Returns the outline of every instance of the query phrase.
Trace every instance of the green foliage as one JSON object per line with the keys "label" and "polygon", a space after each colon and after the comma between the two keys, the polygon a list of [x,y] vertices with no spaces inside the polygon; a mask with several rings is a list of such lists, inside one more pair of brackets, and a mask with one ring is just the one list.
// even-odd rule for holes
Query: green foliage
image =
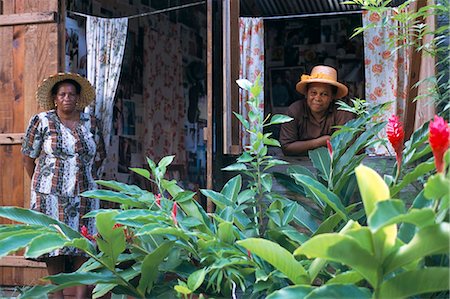
{"label": "green foliage", "polygon": [[[44,277],[49,284],[26,289],[21,298],[47,297],[47,293],[78,285],[94,284],[93,298],[99,298],[108,293],[138,298],[195,297],[236,297],[239,290],[244,298],[402,298],[438,292],[448,292],[450,227],[448,216],[450,196],[448,173],[432,174],[433,164],[425,158],[431,153],[427,141],[427,125],[417,130],[405,145],[402,175],[395,178],[385,174],[384,179],[373,170],[360,164],[365,157],[363,148],[378,141],[374,138],[385,123],[365,128],[374,115],[384,110],[385,104],[364,111],[365,104],[360,103],[359,117],[340,129],[331,139],[332,154],[322,147],[309,153],[315,171],[298,166],[289,166],[287,174],[277,173],[274,177],[291,190],[310,199],[315,207],[307,206],[272,191],[273,179],[271,167],[287,163],[267,155],[267,146],[280,145],[261,130],[264,126],[286,122],[289,118],[276,115],[265,119],[250,110],[248,118],[235,114],[256,141],[226,170],[241,172],[229,180],[220,191],[201,190],[216,206],[214,213],[208,213],[195,201],[193,192],[183,190],[175,181],[165,180],[165,171],[174,158],[170,155],[157,163],[147,158],[148,169],[132,168],[134,172],[153,183],[157,191],[153,194],[136,186],[110,181],[98,181],[107,189],[86,191],[83,196],[120,203],[120,210],[95,210],[84,217],[95,217],[98,232],[91,241],[64,224],[34,211],[13,207],[0,207],[0,216],[18,222],[14,225],[0,225],[0,258],[24,248],[26,257],[35,257],[65,246],[73,246],[85,252],[90,258],[78,271]],[[249,107],[259,107],[258,94],[262,91],[259,83],[240,80],[238,84],[253,95],[249,102]],[[426,182],[415,198],[403,198],[405,186]],[[441,257],[441,262],[434,262],[431,257]]]}

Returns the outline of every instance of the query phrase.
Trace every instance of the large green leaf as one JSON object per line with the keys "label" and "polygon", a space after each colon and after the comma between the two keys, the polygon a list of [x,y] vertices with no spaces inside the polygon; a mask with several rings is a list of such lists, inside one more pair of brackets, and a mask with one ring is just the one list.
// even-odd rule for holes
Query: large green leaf
{"label": "large green leaf", "polygon": [[349,218],[344,206],[338,197],[324,186],[322,184],[308,176],[300,174],[294,174],[293,176],[296,181],[300,183],[303,187],[308,189],[317,196],[324,202],[325,202],[337,213],[339,213],[344,220],[348,220]]}
{"label": "large green leaf", "polygon": [[434,170],[435,166],[433,161],[429,161],[431,162],[424,162],[416,166],[413,170],[409,172],[403,177],[402,181],[395,185],[390,188],[391,196],[392,197],[393,197],[405,187],[411,183],[414,182],[420,177]]}
{"label": "large green leaf", "polygon": [[201,269],[196,271],[191,274],[188,279],[187,284],[190,290],[193,292],[199,288],[203,282],[207,273],[205,268],[203,268]]}
{"label": "large green leaf", "polygon": [[294,119],[290,117],[285,115],[280,114],[276,114],[274,115],[273,115],[270,121],[270,125],[279,124],[280,124],[292,121]]}
{"label": "large green leaf", "polygon": [[174,244],[174,242],[165,242],[151,253],[145,257],[142,264],[141,273],[141,277],[137,289],[141,294],[145,294],[150,292],[157,277],[159,272],[158,269],[159,266],[167,256],[169,254],[170,250]]}
{"label": "large green leaf", "polygon": [[21,299],[27,299],[44,298],[48,298],[48,293],[50,293],[58,290],[59,288],[58,286],[49,284],[48,285],[44,285],[32,286],[34,287],[24,289],[24,291],[20,296]]}
{"label": "large green leaf", "polygon": [[101,273],[85,272],[74,272],[72,273],[63,273],[46,277],[45,279],[50,281],[53,283],[60,285],[72,286],[79,285],[94,285],[98,283],[111,283],[118,284],[123,283],[119,278],[110,273],[105,272]]}
{"label": "large green leaf", "polygon": [[371,139],[386,125],[383,121],[382,123],[378,123],[371,127],[367,129],[361,134],[358,137],[337,161],[336,165],[333,170],[339,175],[345,167],[351,162],[360,150],[366,146],[366,143]]}
{"label": "large green leaf", "polygon": [[450,288],[450,269],[447,267],[429,267],[431,268],[416,269],[395,275],[394,277],[383,282],[380,287],[379,298],[410,298],[418,295],[442,291],[448,291]]}
{"label": "large green leaf", "polygon": [[330,156],[327,149],[324,147],[320,147],[318,148],[308,152],[309,157],[315,168],[319,172],[320,176],[324,178],[327,182],[329,180],[330,170],[331,161]]}
{"label": "large green leaf", "polygon": [[296,183],[294,179],[289,175],[287,175],[283,173],[277,172],[272,172],[273,175],[279,184],[283,186],[288,190],[301,195],[306,196],[306,194],[304,188]]}
{"label": "large green leaf", "polygon": [[40,225],[44,227],[48,227],[53,225],[57,225],[66,236],[70,238],[81,238],[82,236],[80,233],[74,230],[67,225],[61,222],[46,215],[32,210],[16,207],[0,207],[0,216],[14,221],[28,224],[32,224]]}
{"label": "large green leaf", "polygon": [[233,224],[230,222],[223,222],[218,225],[217,237],[222,241],[222,242],[230,244],[233,244],[236,238],[234,235],[233,230]]}
{"label": "large green leaf", "polygon": [[[116,284],[99,283],[97,284],[96,284],[94,289],[92,293],[92,298],[101,298],[116,287],[118,286],[117,282]],[[129,268],[122,271],[118,271],[118,275],[120,275],[124,280],[129,281],[134,278],[138,276],[141,272],[133,268]]]}
{"label": "large green leaf", "polygon": [[242,179],[241,175],[237,175],[228,181],[223,188],[221,192],[226,198],[232,202],[236,202],[237,198],[242,186]]}
{"label": "large green leaf", "polygon": [[201,193],[212,200],[220,209],[223,209],[228,206],[232,205],[232,202],[224,195],[218,192],[212,190],[204,189],[200,189]]}
{"label": "large green leaf", "polygon": [[316,221],[312,216],[302,205],[296,203],[297,207],[296,211],[294,215],[294,219],[296,223],[300,224],[308,229],[313,233],[317,230],[319,226]]}
{"label": "large green leaf", "polygon": [[8,236],[8,237],[0,239],[0,257],[2,257],[14,252],[26,246],[35,238],[42,235],[42,233],[40,232],[25,231],[23,232],[18,231],[16,234]]}
{"label": "large green leaf", "polygon": [[98,181],[95,182],[99,185],[107,187],[111,189],[131,195],[137,196],[147,192],[149,192],[144,190],[135,185],[130,185],[123,183],[115,181],[96,180]]}
{"label": "large green leaf", "polygon": [[314,288],[308,285],[294,285],[296,286],[291,286],[283,288],[274,292],[269,295],[266,299],[294,299],[305,298]]}
{"label": "large green leaf", "polygon": [[420,228],[430,225],[434,223],[435,215],[432,209],[427,208],[419,209],[412,209],[406,212],[404,202],[400,200],[385,200],[387,201],[378,202],[375,209],[368,219],[368,223],[370,228],[374,231],[376,231],[381,228],[388,225],[395,224],[403,222],[410,223]]}
{"label": "large green leaf", "polygon": [[358,287],[352,284],[332,284],[330,285],[325,285],[315,289],[306,296],[305,299],[318,299],[331,298],[362,299],[368,299],[372,297],[372,295],[369,289],[363,288]]}
{"label": "large green leaf", "polygon": [[63,236],[59,234],[48,234],[48,233],[39,236],[33,239],[28,246],[25,255],[27,257],[36,258],[43,254],[48,253],[53,250],[63,248],[67,240]]}
{"label": "large green leaf", "polygon": [[333,233],[335,234],[323,234],[315,236],[294,251],[294,255],[305,255],[309,258],[321,258],[342,263],[352,268],[357,271],[372,285],[376,285],[378,280],[377,275],[377,270],[379,266],[373,256],[366,250],[355,240],[349,236]]}
{"label": "large green leaf", "polygon": [[430,176],[424,186],[424,194],[426,198],[436,200],[441,198],[445,196],[447,197],[447,200],[449,200],[450,194],[449,189],[448,187],[450,183],[450,179],[446,178],[443,174],[440,173]]}
{"label": "large green leaf", "polygon": [[332,278],[327,281],[326,284],[330,285],[331,284],[356,284],[365,278],[355,271],[351,270],[338,274]]}
{"label": "large green leaf", "polygon": [[101,258],[110,268],[114,268],[115,265],[119,256],[126,248],[125,233],[124,235],[123,227],[119,227],[115,228],[114,226],[116,223],[114,217],[119,213],[116,211],[112,211],[108,213],[98,214],[96,217],[96,224],[98,231],[100,235],[96,240],[99,248],[104,254]]}
{"label": "large green leaf", "polygon": [[[367,217],[370,217],[375,209],[375,207],[378,202],[388,200],[390,197],[390,192],[388,186],[376,171],[362,164],[355,168],[355,174],[357,179],[358,185],[363,202]],[[376,232],[374,238],[374,247],[376,254],[376,256],[382,259],[390,252],[395,244],[397,236],[397,229],[396,225],[390,225],[384,227]]]}
{"label": "large green leaf", "polygon": [[272,265],[278,270],[286,275],[292,282],[296,284],[309,283],[308,275],[306,271],[290,252],[285,249],[278,244],[265,239],[253,238],[250,238],[236,242],[238,245],[242,246],[251,252],[257,255]]}
{"label": "large green leaf", "polygon": [[420,229],[409,243],[404,245],[399,248],[387,258],[384,265],[385,273],[388,273],[419,259],[430,255],[444,253],[448,253],[450,240],[450,223],[445,223],[436,224]]}
{"label": "large green leaf", "polygon": [[131,196],[129,196],[124,193],[108,190],[89,190],[91,191],[86,191],[81,194],[82,196],[92,198],[96,198],[102,200],[118,203],[127,205],[128,206],[136,208],[144,208],[147,206],[146,205],[135,198]]}
{"label": "large green leaf", "polygon": [[431,147],[424,142],[428,139],[429,130],[428,129],[429,122],[426,122],[419,128],[414,131],[409,140],[405,142],[405,147],[403,151],[403,164],[407,164],[411,163],[420,158],[427,153],[431,152]]}

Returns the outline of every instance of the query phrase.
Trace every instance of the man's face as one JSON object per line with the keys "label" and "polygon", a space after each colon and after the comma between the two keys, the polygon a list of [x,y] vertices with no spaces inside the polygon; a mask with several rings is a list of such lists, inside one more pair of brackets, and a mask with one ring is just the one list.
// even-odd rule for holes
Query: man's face
{"label": "man's face", "polygon": [[319,83],[315,82],[308,85],[307,98],[307,103],[312,113],[320,116],[324,114],[327,110],[334,97],[332,93],[332,88],[330,84],[324,83]]}

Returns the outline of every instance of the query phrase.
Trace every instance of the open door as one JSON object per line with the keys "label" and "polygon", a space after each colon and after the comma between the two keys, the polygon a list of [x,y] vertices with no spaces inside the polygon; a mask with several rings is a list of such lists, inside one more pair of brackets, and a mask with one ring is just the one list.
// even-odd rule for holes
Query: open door
{"label": "open door", "polygon": [[[0,167],[2,171],[0,175],[0,206],[8,206],[29,207],[30,181],[23,167],[21,149],[21,142],[30,117],[39,111],[35,96],[35,92],[38,85],[44,78],[63,69],[64,33],[64,0],[2,0],[0,4]],[[38,278],[46,275],[45,264],[28,261],[18,254],[0,260],[0,285],[25,285],[36,284]],[[0,223],[6,223],[6,219],[0,219]]]}

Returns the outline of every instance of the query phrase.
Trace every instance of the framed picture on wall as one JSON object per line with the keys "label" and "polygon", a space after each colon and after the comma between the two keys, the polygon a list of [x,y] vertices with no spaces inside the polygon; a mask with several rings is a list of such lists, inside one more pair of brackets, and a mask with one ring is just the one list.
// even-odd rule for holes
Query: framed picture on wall
{"label": "framed picture on wall", "polygon": [[269,80],[270,84],[269,89],[270,95],[271,109],[272,113],[284,113],[288,106],[295,101],[301,98],[301,95],[297,92],[295,88],[296,84],[299,80],[300,76],[305,73],[304,67],[297,66],[299,67],[289,67],[271,68],[269,71]]}

